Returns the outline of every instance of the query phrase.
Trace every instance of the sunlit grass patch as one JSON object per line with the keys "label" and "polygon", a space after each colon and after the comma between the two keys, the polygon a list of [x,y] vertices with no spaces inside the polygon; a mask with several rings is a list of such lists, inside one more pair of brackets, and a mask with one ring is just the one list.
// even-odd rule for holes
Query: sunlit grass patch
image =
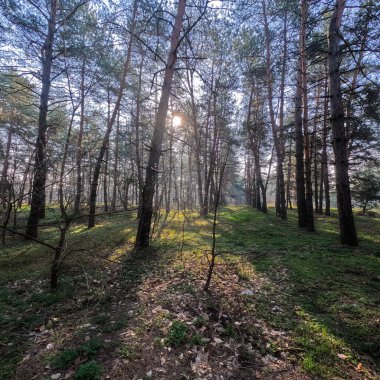
{"label": "sunlit grass patch", "polygon": [[302,346],[305,351],[302,362],[304,369],[313,374],[325,378],[330,378],[336,375],[345,375],[344,370],[337,364],[338,360],[342,360],[340,356],[346,360],[353,360],[352,354],[346,343],[341,339],[337,338],[334,334],[330,332],[326,326],[316,321],[307,313],[300,308],[297,313],[300,318],[300,324],[296,329],[297,342]]}
{"label": "sunlit grass patch", "polygon": [[[379,291],[380,264],[377,255],[380,224],[366,217],[356,218],[361,242],[359,248],[342,247],[339,242],[336,215],[330,218],[317,215],[317,233],[309,233],[298,228],[296,211],[289,211],[289,221],[277,219],[272,208],[266,216],[248,207],[222,207],[218,217],[216,249],[218,255],[209,299],[203,288],[208,266],[206,255],[210,253],[212,217],[202,218],[196,214],[172,212],[157,224],[151,248],[138,255],[132,253],[137,221],[123,215],[100,218],[95,229],[88,229],[85,224],[74,224],[68,236],[67,248],[74,251],[65,261],[59,290],[55,293],[46,292],[51,254],[35,244],[20,241],[15,252],[7,248],[0,258],[0,281],[19,280],[14,289],[9,286],[0,288],[0,325],[37,331],[49,322],[45,315],[70,315],[69,319],[59,318],[62,326],[81,318],[71,332],[77,343],[65,342],[64,333],[55,342],[59,347],[56,353],[62,353],[66,349],[79,350],[85,339],[96,337],[113,339],[129,331],[133,331],[133,338],[115,342],[115,351],[119,357],[137,365],[141,352],[138,346],[145,339],[151,343],[152,350],[179,351],[196,349],[211,343],[215,324],[218,338],[226,342],[240,339],[241,334],[247,333],[262,355],[280,356],[285,347],[263,337],[265,328],[288,332],[292,340],[292,360],[314,376],[330,379],[336,376],[345,378],[344,372],[355,367],[362,356],[377,359],[379,305],[376,296]],[[26,347],[16,342],[16,347],[0,365],[12,371]],[[91,358],[80,351],[81,360],[103,359],[104,349],[99,349]],[[260,320],[260,326],[236,324],[244,314],[247,321]],[[249,352],[241,352],[241,359],[247,366],[254,356]],[[231,309],[239,300],[241,308],[235,311],[239,318],[229,319]],[[129,316],[129,301],[138,306],[140,311],[133,310],[134,317]],[[74,353],[68,351],[61,360],[72,362]],[[7,345],[11,335],[0,338],[2,344]],[[49,229],[48,233],[56,237],[57,229]],[[213,351],[218,352],[218,343],[214,342]],[[28,287],[37,285],[37,289],[29,292]],[[20,278],[29,281],[21,287]],[[17,252],[24,248],[26,255]],[[20,313],[25,317],[16,321]],[[341,359],[338,354],[346,355]]]}

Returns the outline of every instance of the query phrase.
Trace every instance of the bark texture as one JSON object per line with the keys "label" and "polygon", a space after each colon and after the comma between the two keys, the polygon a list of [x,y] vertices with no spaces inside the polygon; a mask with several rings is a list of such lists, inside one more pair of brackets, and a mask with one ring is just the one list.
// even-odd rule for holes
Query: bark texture
{"label": "bark texture", "polygon": [[48,29],[41,53],[42,71],[42,87],[40,97],[39,112],[38,131],[36,143],[36,149],[34,175],[32,188],[31,205],[30,211],[27,222],[26,234],[37,238],[38,224],[39,219],[45,217],[45,191],[47,172],[46,148],[47,142],[47,119],[49,98],[51,83],[51,77],[53,57],[54,42],[56,30],[57,14],[57,0],[50,0],[50,13],[48,23]]}
{"label": "bark texture", "polygon": [[169,98],[171,89],[175,65],[177,57],[177,52],[180,40],[180,34],[182,27],[186,4],[186,0],[179,0],[177,12],[171,38],[170,51],[167,59],[162,90],[155,121],[153,137],[151,143],[145,181],[139,206],[139,219],[135,245],[136,249],[144,248],[149,246],[151,223],[153,212],[153,201],[155,190],[155,185],[157,180],[158,168],[160,158],[162,150],[162,143],[165,130],[165,123],[167,114]]}
{"label": "bark texture", "polygon": [[340,70],[340,52],[339,48],[340,34],[340,26],[345,4],[345,0],[337,0],[335,6],[329,27],[328,40],[329,91],[331,110],[331,122],[335,163],[336,183],[337,199],[340,227],[340,235],[341,243],[356,246],[358,245],[356,229],[353,215],[349,180],[348,163],[347,139],[344,121],[344,112],[341,87]]}

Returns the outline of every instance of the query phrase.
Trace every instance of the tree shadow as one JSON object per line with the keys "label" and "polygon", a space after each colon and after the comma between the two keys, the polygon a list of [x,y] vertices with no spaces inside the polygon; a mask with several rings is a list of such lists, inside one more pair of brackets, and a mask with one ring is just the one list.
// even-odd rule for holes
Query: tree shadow
{"label": "tree shadow", "polygon": [[[267,215],[259,214],[255,217],[256,212],[250,210],[241,214],[232,210],[232,215],[226,219],[232,221],[232,225],[220,223],[221,237],[219,241],[221,246],[238,247],[240,252],[254,266],[257,271],[264,274],[278,284],[285,294],[282,296],[284,315],[278,318],[279,326],[297,328],[297,323],[302,322],[308,324],[311,320],[321,325],[319,330],[331,335],[331,339],[339,339],[365,358],[379,369],[380,357],[380,340],[378,320],[380,303],[380,266],[376,256],[379,252],[376,242],[366,231],[367,219],[357,221],[361,246],[358,249],[340,246],[336,219],[331,218],[317,217],[317,233],[311,233],[297,228],[295,213],[290,213],[288,221],[281,221],[271,212]],[[379,227],[375,222],[371,227],[372,233],[380,233]],[[248,243],[254,245],[254,251],[243,250],[239,247],[248,247]],[[264,307],[271,309],[273,305],[268,302]],[[273,294],[273,298],[281,302],[277,295]],[[302,310],[305,314],[297,313],[297,309]],[[294,319],[294,323],[289,323],[289,319]]]}

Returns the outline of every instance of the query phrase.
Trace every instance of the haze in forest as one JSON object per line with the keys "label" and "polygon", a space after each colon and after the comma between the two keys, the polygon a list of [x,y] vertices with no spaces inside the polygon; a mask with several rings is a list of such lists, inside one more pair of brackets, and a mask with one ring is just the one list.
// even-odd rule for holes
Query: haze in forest
{"label": "haze in forest", "polygon": [[380,286],[380,74],[380,5],[374,0],[219,0],[117,0],[0,0],[0,379],[70,379],[378,379],[380,371]]}

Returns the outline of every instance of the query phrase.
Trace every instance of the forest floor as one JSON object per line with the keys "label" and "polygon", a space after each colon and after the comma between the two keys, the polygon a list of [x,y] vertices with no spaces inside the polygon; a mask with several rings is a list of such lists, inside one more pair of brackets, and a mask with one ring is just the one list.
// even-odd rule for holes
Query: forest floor
{"label": "forest floor", "polygon": [[[185,213],[171,213],[159,221],[152,248],[143,254],[130,256],[135,230],[135,216],[125,213],[99,218],[97,226],[90,230],[79,224],[71,229],[66,252],[70,252],[62,269],[59,289],[53,293],[47,290],[51,252],[37,244],[10,238],[6,247],[0,247],[0,379],[30,380],[35,379],[174,379],[379,379],[380,367],[380,218],[356,216],[361,246],[355,249],[340,246],[336,214],[331,217],[317,216],[317,233],[308,233],[297,228],[296,213],[291,211],[287,222],[277,219],[272,208],[266,216],[247,207],[226,207],[221,210],[217,230],[217,250],[219,255],[209,294],[203,291],[208,264],[205,255],[210,250],[212,219]],[[45,226],[40,237],[50,241],[57,236],[57,229]]]}

